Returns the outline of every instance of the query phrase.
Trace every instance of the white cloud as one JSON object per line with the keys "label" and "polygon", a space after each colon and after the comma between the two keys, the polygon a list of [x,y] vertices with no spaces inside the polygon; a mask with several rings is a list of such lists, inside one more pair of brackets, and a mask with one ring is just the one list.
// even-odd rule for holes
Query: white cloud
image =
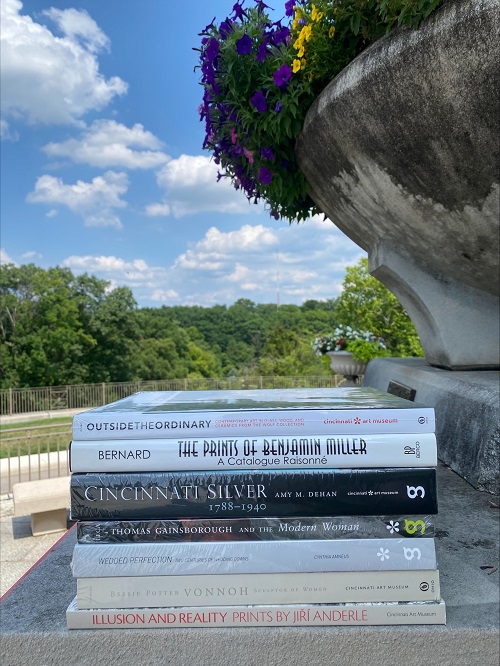
{"label": "white cloud", "polygon": [[60,10],[55,8],[51,8],[42,13],[49,17],[58,27],[61,32],[71,40],[76,42],[81,40],[88,50],[94,53],[103,50],[109,50],[110,46],[110,42],[108,38],[100,29],[96,23],[85,10],[77,10],[72,8],[65,10]]}
{"label": "white cloud", "polygon": [[80,163],[103,168],[117,167],[133,169],[157,169],[170,159],[165,153],[160,150],[162,143],[150,132],[144,129],[143,125],[137,123],[130,128],[113,120],[98,120],[83,131],[78,139],[72,138],[60,143],[49,143],[42,148],[45,154],[52,158],[67,158],[76,163]]}
{"label": "white cloud", "polygon": [[23,259],[40,259],[43,257],[42,256],[39,252],[35,251],[31,250],[33,251],[28,251],[23,253],[22,256]]}
{"label": "white cloud", "polygon": [[170,215],[170,206],[165,203],[154,203],[146,206],[145,211],[146,215],[150,217],[165,217]]}
{"label": "white cloud", "polygon": [[0,264],[2,265],[11,264],[18,265],[7,253],[3,248],[0,248]]}
{"label": "white cloud", "polygon": [[121,284],[130,287],[140,305],[174,304],[199,305],[207,307],[217,304],[232,304],[239,298],[245,297],[259,303],[300,303],[309,299],[325,300],[337,297],[340,293],[346,266],[355,264],[364,253],[348,239],[332,224],[318,217],[299,225],[270,221],[270,226],[245,224],[233,231],[225,232],[212,226],[205,235],[167,265],[155,266],[144,259],[125,260],[114,256],[71,256],[62,263],[76,272],[90,272],[117,285]]}
{"label": "white cloud", "polygon": [[79,180],[73,184],[67,185],[59,178],[49,175],[43,175],[37,179],[34,191],[28,194],[27,201],[31,203],[43,203],[51,205],[58,204],[66,206],[73,212],[80,215],[84,218],[86,226],[112,226],[120,228],[121,224],[120,220],[114,212],[116,208],[124,208],[128,204],[120,197],[128,190],[128,179],[126,174],[109,171],[100,176],[96,177],[90,182],[86,182]]}
{"label": "white cloud", "polygon": [[51,209],[46,213],[46,217],[49,218],[57,217],[58,213],[57,209]]}
{"label": "white cloud", "polygon": [[196,156],[182,155],[178,158],[170,160],[159,172],[157,176],[158,185],[165,190],[165,202],[170,208],[171,214],[177,218],[204,212],[215,212],[235,214],[254,214],[262,212],[264,206],[249,204],[243,192],[235,190],[228,179],[224,178],[217,182],[217,165],[206,156]]}
{"label": "white cloud", "polygon": [[8,122],[4,119],[0,118],[0,139],[3,140],[17,141],[19,137],[18,132],[12,131],[10,127]]}
{"label": "white cloud", "polygon": [[127,90],[127,84],[117,76],[106,79],[100,72],[96,54],[98,50],[108,46],[108,40],[95,23],[85,11],[73,10],[48,10],[47,15],[56,22],[64,36],[57,36],[46,27],[25,14],[21,14],[23,4],[18,0],[2,0],[0,17],[2,26],[0,74],[2,79],[1,109],[4,117],[21,118],[32,124],[73,124],[90,110],[99,110],[107,106],[115,96],[124,94]]}

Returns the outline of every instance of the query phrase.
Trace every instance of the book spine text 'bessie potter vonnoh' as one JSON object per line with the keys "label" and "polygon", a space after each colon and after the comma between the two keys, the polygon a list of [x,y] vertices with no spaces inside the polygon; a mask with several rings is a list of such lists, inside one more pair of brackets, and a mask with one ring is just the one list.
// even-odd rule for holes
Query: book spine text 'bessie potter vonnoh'
{"label": "book spine text 'bessie potter vonnoh'", "polygon": [[88,544],[103,543],[199,541],[260,541],[347,538],[369,538],[434,537],[434,522],[432,516],[394,516],[363,516],[341,517],[333,516],[317,517],[263,518],[164,520],[138,521],[78,521],[77,526],[77,542]]}
{"label": "book spine text 'bessie potter vonnoh'", "polygon": [[137,439],[156,438],[213,438],[261,436],[307,436],[311,434],[320,435],[351,435],[397,433],[421,434],[435,431],[435,414],[433,408],[414,405],[407,408],[365,408],[361,405],[343,409],[295,409],[234,411],[166,412],[158,413],[84,412],[73,417],[73,440]]}
{"label": "book spine text 'bessie potter vonnoh'", "polygon": [[437,449],[435,433],[416,434],[381,434],[329,436],[324,435],[269,437],[239,437],[187,439],[93,440],[75,440],[70,443],[70,468],[72,472],[108,472],[182,470],[203,470],[226,469],[230,470],[255,469],[358,467],[432,467],[437,465]]}
{"label": "book spine text 'bessie potter vonnoh'", "polygon": [[437,601],[440,597],[439,571],[435,570],[407,570],[403,571],[366,571],[344,572],[254,574],[207,574],[174,576],[77,578],[77,600],[79,609],[104,608],[125,608],[192,605],[203,606],[304,603],[323,603],[403,601]]}
{"label": "book spine text 'bessie potter vonnoh'", "polygon": [[371,468],[367,469],[295,470],[255,470],[230,473],[223,471],[78,474],[71,474],[71,515],[73,520],[120,520],[194,518],[227,518],[282,516],[326,516],[411,514],[424,515],[437,513],[436,468]]}
{"label": "book spine text 'bessie potter vonnoh'", "polygon": [[363,539],[248,542],[180,542],[165,544],[152,543],[75,545],[71,567],[75,578],[120,576],[185,575],[207,573],[220,574],[294,572],[405,570],[437,568],[434,538],[415,539]]}
{"label": "book spine text 'bessie potter vonnoh'", "polygon": [[180,627],[252,627],[275,626],[345,626],[420,625],[446,625],[446,610],[444,601],[420,603],[382,603],[378,604],[362,603],[355,604],[246,606],[218,607],[177,607],[148,609],[138,608],[125,611],[117,609],[103,612],[96,610],[77,610],[75,600],[68,607],[66,614],[68,629],[128,629]]}

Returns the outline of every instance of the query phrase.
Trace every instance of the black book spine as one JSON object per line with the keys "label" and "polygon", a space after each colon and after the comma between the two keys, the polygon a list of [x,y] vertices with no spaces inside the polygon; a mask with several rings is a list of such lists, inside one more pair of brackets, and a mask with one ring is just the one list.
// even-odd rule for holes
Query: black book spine
{"label": "black book spine", "polygon": [[365,515],[412,514],[420,515],[437,513],[436,472],[434,468],[382,468],[378,469],[290,470],[245,471],[228,473],[222,471],[196,472],[73,474],[71,478],[71,517],[75,520],[145,520],[187,518],[225,518],[287,516]]}

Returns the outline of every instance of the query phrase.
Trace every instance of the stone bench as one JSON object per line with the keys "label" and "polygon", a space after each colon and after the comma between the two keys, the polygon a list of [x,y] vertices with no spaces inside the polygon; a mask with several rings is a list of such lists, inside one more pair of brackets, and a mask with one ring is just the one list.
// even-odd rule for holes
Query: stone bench
{"label": "stone bench", "polygon": [[31,529],[34,536],[67,530],[67,511],[70,506],[70,476],[52,478],[14,483],[13,490],[14,516],[31,514]]}

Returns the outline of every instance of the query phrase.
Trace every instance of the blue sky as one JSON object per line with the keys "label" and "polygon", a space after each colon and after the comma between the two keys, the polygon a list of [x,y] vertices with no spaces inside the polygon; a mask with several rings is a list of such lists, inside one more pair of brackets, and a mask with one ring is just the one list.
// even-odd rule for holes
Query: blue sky
{"label": "blue sky", "polygon": [[[331,299],[339,294],[346,267],[366,254],[321,215],[296,225],[272,219],[263,207],[252,205],[224,179],[216,183],[216,167],[202,148],[204,134],[197,110],[203,95],[196,66],[200,31],[215,17],[220,22],[230,13],[235,0],[141,0],[29,0],[1,0],[1,258],[3,263],[69,267],[75,274],[87,272],[109,281],[112,286],[129,286],[140,306],[228,304],[245,297],[257,303],[301,303],[308,299]],[[278,12],[283,2],[272,4]]]}

